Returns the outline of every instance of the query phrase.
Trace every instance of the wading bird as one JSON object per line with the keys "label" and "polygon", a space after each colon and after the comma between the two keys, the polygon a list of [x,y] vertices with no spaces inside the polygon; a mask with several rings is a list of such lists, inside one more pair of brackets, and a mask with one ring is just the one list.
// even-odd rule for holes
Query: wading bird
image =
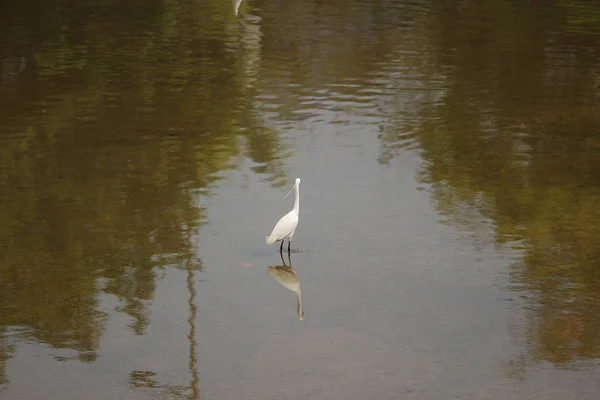
{"label": "wading bird", "polygon": [[272,244],[281,240],[280,251],[281,254],[283,251],[283,245],[285,240],[288,239],[288,255],[290,252],[291,241],[299,221],[299,190],[300,178],[296,178],[294,186],[292,188],[285,197],[287,198],[291,192],[295,189],[295,200],[293,209],[279,220],[275,226],[270,236],[265,237],[267,244]]}

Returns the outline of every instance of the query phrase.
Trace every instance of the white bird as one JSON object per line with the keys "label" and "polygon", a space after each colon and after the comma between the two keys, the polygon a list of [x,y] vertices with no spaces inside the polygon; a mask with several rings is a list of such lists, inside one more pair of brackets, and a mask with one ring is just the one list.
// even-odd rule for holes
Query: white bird
{"label": "white bird", "polygon": [[291,241],[299,222],[299,185],[301,181],[300,178],[296,178],[294,186],[292,188],[285,197],[287,198],[291,192],[295,189],[295,200],[293,209],[279,220],[275,226],[270,236],[265,237],[267,244],[272,244],[281,240],[280,253],[282,253],[283,245],[285,240],[288,239],[288,255],[290,252]]}

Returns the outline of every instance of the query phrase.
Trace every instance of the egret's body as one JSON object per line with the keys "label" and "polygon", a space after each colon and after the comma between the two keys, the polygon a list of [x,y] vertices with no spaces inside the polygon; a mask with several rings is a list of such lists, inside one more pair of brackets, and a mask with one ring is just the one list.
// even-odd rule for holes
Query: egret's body
{"label": "egret's body", "polygon": [[266,237],[266,244],[272,244],[281,240],[280,251],[281,253],[283,250],[283,245],[285,240],[288,240],[288,253],[290,253],[290,249],[291,241],[299,222],[299,190],[300,178],[296,178],[295,184],[286,197],[295,189],[295,200],[293,209],[279,220],[275,226],[270,236]]}

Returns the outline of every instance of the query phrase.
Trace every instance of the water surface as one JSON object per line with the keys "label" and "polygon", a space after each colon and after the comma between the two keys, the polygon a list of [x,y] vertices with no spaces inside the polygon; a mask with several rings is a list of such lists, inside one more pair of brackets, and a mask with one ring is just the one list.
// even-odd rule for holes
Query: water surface
{"label": "water surface", "polygon": [[[236,17],[231,2],[203,0],[119,4],[100,0],[90,3],[26,1],[0,7],[0,396],[7,399],[298,398],[532,399],[597,399],[600,374],[600,106],[600,8],[586,2],[414,1],[243,1]],[[263,239],[294,202],[283,197],[296,177],[302,177],[300,223],[292,244],[291,265],[301,287],[303,318],[299,320],[296,293],[273,277],[273,268],[283,265],[276,246],[266,246]]]}

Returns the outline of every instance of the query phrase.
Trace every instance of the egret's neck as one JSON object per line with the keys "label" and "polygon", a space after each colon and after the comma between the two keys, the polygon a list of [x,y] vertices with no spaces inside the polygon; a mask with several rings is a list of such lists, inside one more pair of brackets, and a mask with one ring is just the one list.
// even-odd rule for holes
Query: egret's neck
{"label": "egret's neck", "polygon": [[299,196],[299,185],[297,185],[295,189],[295,199],[293,211],[294,210],[298,215],[299,211],[299,201],[300,203]]}

